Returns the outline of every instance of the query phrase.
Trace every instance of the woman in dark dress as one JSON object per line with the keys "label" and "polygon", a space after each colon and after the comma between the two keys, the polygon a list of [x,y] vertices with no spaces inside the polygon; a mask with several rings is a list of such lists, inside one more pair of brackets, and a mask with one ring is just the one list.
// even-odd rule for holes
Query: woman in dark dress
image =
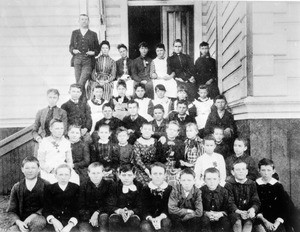
{"label": "woman in dark dress", "polygon": [[200,57],[196,60],[195,65],[195,75],[197,88],[197,90],[200,85],[206,85],[208,86],[209,94],[208,96],[212,99],[214,99],[218,94],[219,96],[218,81],[216,63],[215,58],[214,60],[211,56],[210,58],[209,48],[209,44],[207,42],[203,42],[199,44],[200,50]]}

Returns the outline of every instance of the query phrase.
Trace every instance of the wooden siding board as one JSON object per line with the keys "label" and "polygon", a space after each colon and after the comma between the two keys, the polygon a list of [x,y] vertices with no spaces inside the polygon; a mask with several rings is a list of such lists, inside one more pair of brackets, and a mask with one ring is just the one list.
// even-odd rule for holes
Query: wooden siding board
{"label": "wooden siding board", "polygon": [[223,15],[223,22],[222,20],[223,24],[222,27],[224,31],[224,26],[225,28],[228,23],[230,27],[230,21],[229,21],[231,18],[235,18],[237,14],[238,16],[239,14],[239,10],[238,10],[240,6],[240,2],[236,1],[237,2],[230,2],[230,3],[226,9],[226,10]]}
{"label": "wooden siding board", "polygon": [[240,59],[239,59],[238,55],[234,57],[231,60],[223,66],[223,72],[222,70],[223,75],[223,79],[224,79],[228,76],[234,72],[239,68],[240,68],[242,64],[241,63]]}
{"label": "wooden siding board", "polygon": [[235,44],[237,45],[239,42],[241,38],[241,32],[238,28],[237,30],[232,30],[232,32],[227,36],[225,40],[221,41],[223,42],[223,50],[222,54],[224,55],[225,52],[229,49],[234,49],[233,46]]}

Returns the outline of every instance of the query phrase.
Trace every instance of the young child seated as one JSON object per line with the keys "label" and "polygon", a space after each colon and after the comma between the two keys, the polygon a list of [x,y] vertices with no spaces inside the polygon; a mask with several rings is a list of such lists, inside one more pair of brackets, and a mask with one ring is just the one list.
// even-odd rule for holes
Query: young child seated
{"label": "young child seated", "polygon": [[113,97],[111,101],[114,107],[114,112],[113,116],[121,120],[123,120],[124,117],[128,115],[127,106],[127,104],[129,100],[126,96],[126,91],[127,89],[126,84],[124,80],[119,80],[117,84],[117,88],[118,96],[114,97]]}
{"label": "young child seated", "polygon": [[91,142],[91,140],[89,132],[90,131],[92,127],[92,123],[91,110],[89,106],[86,102],[82,101],[79,100],[80,96],[82,95],[81,86],[77,84],[71,84],[70,87],[69,92],[70,96],[70,100],[63,104],[61,107],[63,109],[67,112],[68,121],[68,125],[77,125],[81,127],[81,134],[83,138],[83,140],[87,142]]}
{"label": "young child seated", "polygon": [[[40,174],[41,178],[42,178],[50,182],[51,184],[57,182],[55,175],[55,170],[57,166],[66,162],[70,167],[74,167],[71,149],[71,145],[69,141],[63,136],[64,130],[64,125],[62,121],[58,119],[52,119],[50,122],[50,127],[51,135],[48,137],[43,138],[43,139],[39,146],[38,155],[38,159],[40,163],[41,170]],[[70,181],[74,183],[79,184],[79,177],[77,173],[72,169],[72,175]]]}
{"label": "young child seated", "polygon": [[235,154],[234,154],[230,156],[226,159],[226,165],[228,178],[231,178],[231,171],[234,163],[239,161],[243,161],[247,164],[248,172],[247,178],[251,179],[251,180],[255,181],[258,176],[258,173],[256,168],[256,164],[253,158],[247,154],[245,153],[247,149],[248,143],[247,139],[246,139],[242,137],[239,137],[234,140],[234,144],[233,148]]}
{"label": "young child seated", "polygon": [[203,213],[203,209],[200,189],[195,187],[195,174],[193,170],[189,168],[187,168],[181,171],[180,176],[179,182],[172,191],[169,198],[168,207],[173,226],[173,231],[179,231],[194,232],[198,231],[201,226],[201,222],[200,220]]}
{"label": "young child seated", "polygon": [[183,141],[177,139],[179,132],[180,127],[177,121],[172,121],[167,124],[166,135],[165,141],[159,141],[157,145],[157,153],[158,161],[159,161],[165,164],[167,168],[166,175],[166,180],[168,184],[173,186],[173,182],[176,182],[178,178],[177,179],[177,174],[179,171],[181,166],[180,164],[180,160],[183,160],[184,149],[185,149]]}
{"label": "young child seated", "polygon": [[[192,116],[188,114],[188,102],[186,101],[178,101],[177,104],[177,111],[173,111],[169,114],[168,119],[168,121],[177,121],[179,124],[181,128],[181,130],[179,134],[179,138],[183,140],[184,140],[186,135],[185,130],[185,128],[186,124],[191,123],[196,123],[195,118]],[[198,133],[198,127],[197,129],[197,135]]]}
{"label": "young child seated", "polygon": [[167,119],[164,118],[164,109],[162,105],[161,104],[157,104],[153,109],[153,121],[151,121],[151,123],[154,128],[154,132],[153,137],[157,139],[160,139],[160,137],[165,136],[166,132],[166,126],[168,122]]}
{"label": "young child seated", "polygon": [[65,134],[66,134],[67,124],[68,118],[67,120],[67,115],[66,111],[60,108],[56,105],[59,99],[59,91],[56,89],[49,89],[47,92],[48,106],[45,108],[38,111],[35,120],[34,125],[33,123],[32,135],[37,144],[35,144],[35,155],[37,154],[38,146],[38,145],[42,140],[45,137],[50,136],[51,132],[50,131],[50,121],[54,118],[59,119],[63,121],[65,130]]}
{"label": "young child seated", "polygon": [[111,213],[116,201],[115,194],[114,196],[115,188],[113,181],[103,179],[103,165],[98,162],[94,162],[88,166],[88,170],[89,180],[80,186],[80,192],[79,199],[75,200],[79,201],[79,213],[81,224],[80,222],[79,227],[80,231],[94,231],[97,229],[101,231],[108,231],[108,222],[109,214]]}
{"label": "young child seated", "polygon": [[140,218],[142,207],[141,196],[142,186],[139,182],[135,181],[135,167],[131,164],[127,164],[125,165],[121,165],[119,169],[119,180],[116,187],[116,203],[113,208],[113,214],[109,218],[109,227],[110,231],[122,232],[123,231],[134,232],[138,232],[140,227]]}
{"label": "young child seated", "polygon": [[140,129],[143,124],[147,122],[147,120],[139,114],[139,103],[133,100],[130,100],[128,103],[128,109],[129,115],[125,117],[124,116],[123,122],[125,127],[127,128],[130,135],[129,141],[127,141],[131,144],[135,144],[133,143],[140,137],[141,133],[140,134]]}
{"label": "young child seated", "polygon": [[166,167],[162,163],[156,162],[151,166],[150,171],[151,181],[148,185],[143,188],[141,196],[142,196],[142,206],[143,220],[141,224],[141,231],[143,232],[162,231],[167,232],[171,231],[171,221],[168,215],[168,203],[170,194],[173,188],[164,181],[166,173]]}
{"label": "young child seated", "polygon": [[209,168],[205,170],[204,175],[204,179],[205,185],[200,188],[202,195],[202,201],[204,214],[201,220],[202,229],[201,232],[212,232],[227,231],[231,231],[231,227],[230,222],[228,216],[230,211],[229,196],[227,190],[223,187],[219,185],[220,181],[220,173],[218,169],[213,167],[214,168]]}
{"label": "young child seated", "polygon": [[234,120],[233,116],[226,108],[227,101],[226,100],[225,96],[221,95],[218,95],[214,100],[214,104],[216,108],[212,110],[207,119],[205,126],[205,135],[213,134],[213,130],[215,126],[220,126],[225,129],[224,130],[224,139],[229,140],[232,144],[232,140],[237,136],[237,127]]}
{"label": "young child seated", "polygon": [[151,115],[153,114],[153,104],[150,98],[149,98],[145,96],[146,90],[145,84],[139,83],[137,84],[134,86],[135,94],[134,100],[139,103],[139,114],[143,117],[148,121],[150,121],[153,119]]}
{"label": "young child seated", "polygon": [[113,145],[112,155],[117,161],[117,166],[123,165],[127,164],[132,163],[133,159],[133,147],[132,145],[128,143],[129,135],[128,131],[125,127],[121,127],[117,129],[116,134],[118,140],[118,144]]}
{"label": "young child seated", "polygon": [[230,199],[230,212],[233,212],[230,216],[230,220],[233,227],[234,232],[252,232],[253,221],[260,206],[260,202],[255,182],[247,178],[248,171],[246,163],[242,161],[238,161],[233,164],[232,171],[233,178],[227,181],[225,187],[228,191]]}
{"label": "young child seated", "polygon": [[89,100],[88,101],[88,105],[90,106],[91,112],[92,123],[91,132],[93,132],[95,127],[95,124],[104,117],[102,112],[103,106],[103,105],[108,102],[104,98],[103,100],[104,87],[99,85],[96,85],[93,90],[93,98]]}
{"label": "young child seated", "polygon": [[226,170],[225,163],[223,156],[217,153],[213,153],[216,146],[214,137],[210,135],[211,136],[206,136],[204,139],[204,154],[198,158],[195,165],[196,181],[196,187],[200,187],[205,184],[204,183],[204,173],[207,168],[214,167],[218,169],[220,173],[220,185],[223,186],[225,185],[226,174]]}
{"label": "young child seated", "polygon": [[155,86],[155,94],[156,96],[154,100],[152,100],[153,106],[157,105],[158,104],[162,105],[164,109],[165,115],[164,117],[167,118],[169,113],[171,110],[172,102],[169,98],[165,96],[166,90],[165,86],[161,84],[159,84]]}
{"label": "young child seated", "polygon": [[276,231],[277,232],[285,232],[285,224],[287,220],[288,211],[286,202],[289,202],[286,198],[285,192],[282,184],[272,177],[275,172],[275,167],[273,161],[269,159],[264,158],[258,162],[259,172],[261,177],[256,180],[257,191],[261,202],[261,207],[258,212],[257,216],[256,225],[256,230],[260,232]]}
{"label": "young child seated", "polygon": [[65,232],[74,231],[78,231],[76,226],[78,222],[78,209],[79,186],[76,184],[69,182],[71,175],[72,168],[67,164],[60,164],[55,170],[55,176],[57,180],[57,183],[45,186],[44,193],[44,205],[43,214],[47,220],[48,223],[46,227],[47,231],[61,231]]}
{"label": "young child seated", "polygon": [[201,156],[203,153],[203,144],[202,140],[198,135],[198,128],[196,124],[194,123],[188,123],[186,126],[186,135],[187,139],[184,142],[185,146],[184,159],[180,161],[181,166],[184,167],[188,167],[193,168],[195,165],[197,158]]}
{"label": "young child seated", "polygon": [[209,114],[210,114],[212,105],[213,105],[213,100],[209,98],[208,97],[208,87],[205,85],[200,85],[198,89],[199,98],[194,100],[193,103],[193,104],[196,108],[197,116],[195,117],[197,124],[199,130],[204,130],[205,125]]}
{"label": "young child seated", "polygon": [[79,127],[75,125],[70,125],[68,131],[68,137],[71,144],[71,149],[74,167],[75,172],[79,175],[80,181],[80,183],[84,182],[88,177],[87,172],[87,168],[90,163],[90,154],[88,145],[82,141],[80,139],[81,136],[80,127]]}
{"label": "young child seated", "polygon": [[157,149],[157,141],[152,136],[154,132],[153,133],[153,128],[151,124],[149,123],[143,123],[140,130],[141,130],[141,138],[137,139],[134,145],[134,162],[136,166],[137,169],[136,174],[136,179],[144,185],[147,185],[151,178],[150,177],[150,167],[157,159],[156,153]]}
{"label": "young child seated", "polygon": [[231,150],[227,143],[223,140],[224,136],[224,129],[220,127],[215,127],[214,130],[213,135],[216,141],[216,147],[214,151],[216,153],[221,154],[224,158],[226,161],[226,158],[230,156],[230,154]]}
{"label": "young child seated", "polygon": [[39,177],[39,162],[36,158],[32,156],[28,156],[22,161],[22,165],[21,169],[23,174],[25,178],[20,181],[14,185],[11,191],[7,212],[13,224],[8,231],[16,231],[37,232],[42,231],[46,224],[45,218],[41,215],[42,209],[44,205],[44,187],[49,183]]}
{"label": "young child seated", "polygon": [[91,163],[96,162],[100,162],[104,167],[104,177],[110,179],[111,177],[112,181],[115,177],[116,172],[115,168],[117,163],[118,163],[118,158],[113,156],[113,152],[112,154],[114,144],[110,141],[109,137],[110,137],[111,133],[110,129],[108,125],[103,125],[99,127],[98,134],[100,139],[90,144],[90,161]]}

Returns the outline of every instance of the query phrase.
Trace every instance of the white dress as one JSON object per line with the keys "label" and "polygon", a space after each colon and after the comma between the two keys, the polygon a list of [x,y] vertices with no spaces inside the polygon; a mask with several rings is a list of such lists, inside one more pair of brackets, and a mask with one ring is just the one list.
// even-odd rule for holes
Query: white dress
{"label": "white dress", "polygon": [[151,100],[151,99],[146,97],[142,99],[138,98],[133,99],[137,102],[138,102],[139,106],[139,115],[141,115],[143,117],[149,122],[153,120],[153,117],[152,116],[148,114],[148,110],[149,104]]}
{"label": "white dress", "polygon": [[[38,159],[40,163],[41,171],[41,178],[42,178],[48,181],[52,184],[57,182],[54,172],[55,168],[61,164],[66,163],[72,167],[73,166],[73,162],[71,148],[71,144],[66,138],[62,137],[60,141],[55,141],[51,135],[42,139],[41,143],[39,144],[38,155]],[[75,183],[79,185],[79,175],[72,169],[70,182]]]}
{"label": "white dress", "polygon": [[206,100],[195,99],[193,103],[196,108],[197,112],[197,117],[196,115],[195,119],[197,123],[198,129],[200,129],[204,128],[208,117],[211,111],[211,108],[213,104],[213,100],[209,98],[204,99]]}
{"label": "white dress", "polygon": [[88,105],[90,106],[91,110],[92,124],[92,128],[90,133],[92,133],[94,130],[96,123],[104,117],[102,112],[102,108],[105,103],[108,103],[108,101],[103,99],[103,101],[98,103],[95,102],[95,100],[88,100]]}

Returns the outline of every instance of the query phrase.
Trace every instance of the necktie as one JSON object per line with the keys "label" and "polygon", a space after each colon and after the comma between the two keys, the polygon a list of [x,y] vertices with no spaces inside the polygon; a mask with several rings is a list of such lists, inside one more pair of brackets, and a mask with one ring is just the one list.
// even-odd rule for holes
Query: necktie
{"label": "necktie", "polygon": [[124,66],[123,70],[124,74],[127,74],[127,59],[125,58],[123,62],[123,66]]}

